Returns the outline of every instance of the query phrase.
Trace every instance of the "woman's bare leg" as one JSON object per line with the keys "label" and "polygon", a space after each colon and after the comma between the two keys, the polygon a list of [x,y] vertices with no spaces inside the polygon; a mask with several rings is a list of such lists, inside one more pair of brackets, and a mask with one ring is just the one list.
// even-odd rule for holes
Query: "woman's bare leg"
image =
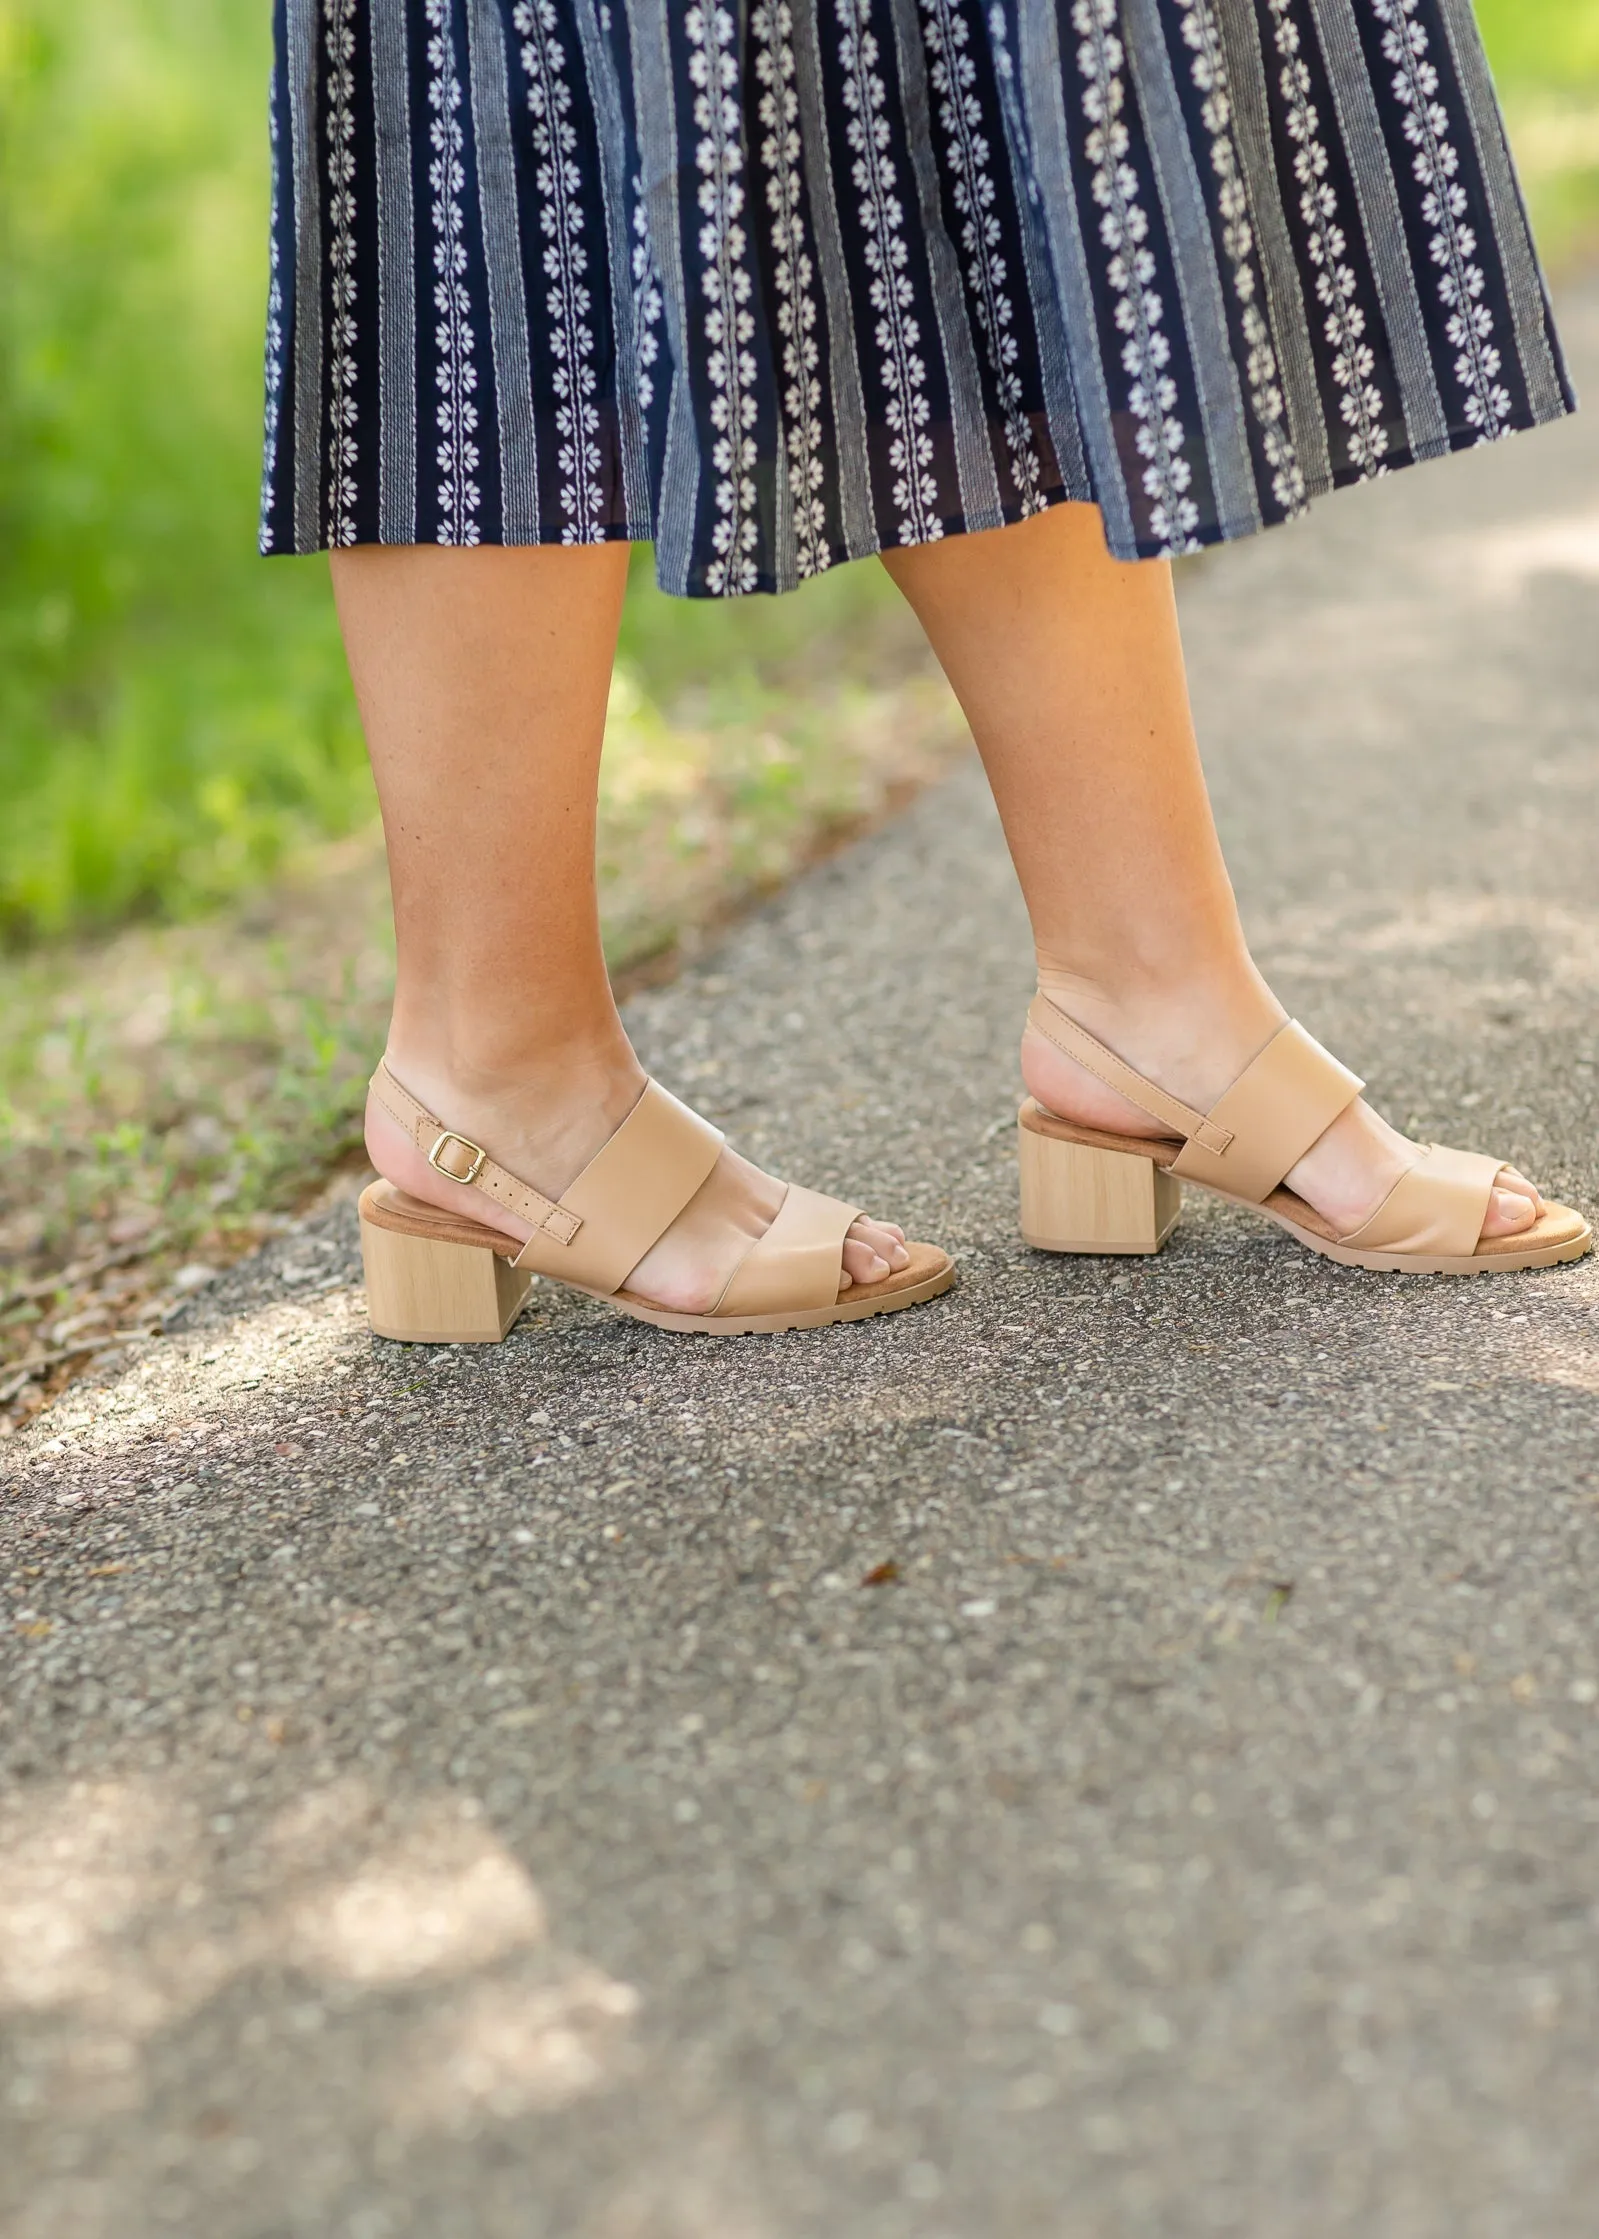
{"label": "woman's bare leg", "polygon": [[[440,1118],[548,1195],[559,1196],[628,1114],[645,1082],[612,1000],[600,944],[594,862],[598,759],[628,559],[625,545],[569,549],[358,548],[333,555],[334,589],[382,806],[395,908],[399,968],[388,1058],[398,1078]],[[740,1255],[775,1215],[784,1187],[727,1150],[710,1180],[628,1280],[645,1297],[679,1311],[709,1311]],[[398,1188],[525,1237],[529,1230],[492,1201],[439,1175],[385,1112],[369,1103],[366,1140],[375,1165]],[[869,1283],[907,1262],[899,1229],[861,1220],[845,1243],[845,1272]]]}
{"label": "woman's bare leg", "polygon": [[[1119,564],[1106,552],[1097,508],[1067,504],[1016,527],[885,553],[884,562],[920,619],[969,719],[991,782],[1032,919],[1041,985],[1073,1017],[1161,1086],[1208,1109],[1286,1017],[1250,958],[1220,850],[1195,742],[1169,567]],[[1404,1139],[1361,1101],[1342,1115],[1287,1177],[1288,1185],[1347,1234],[1363,1223],[1415,1155]],[[1027,1090],[1055,1113],[1116,1131],[1156,1135],[1159,1126],[1029,1028],[1022,1049]],[[1534,1221],[1541,1201],[1531,1182],[1505,1175],[1490,1204],[1484,1235],[1511,1234]]]}

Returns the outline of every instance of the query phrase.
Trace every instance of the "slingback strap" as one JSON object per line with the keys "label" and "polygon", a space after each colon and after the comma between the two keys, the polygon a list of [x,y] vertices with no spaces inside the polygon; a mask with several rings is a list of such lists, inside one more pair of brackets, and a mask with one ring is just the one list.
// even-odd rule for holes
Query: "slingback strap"
{"label": "slingback strap", "polygon": [[1341,1243],[1364,1250],[1471,1258],[1477,1251],[1493,1188],[1505,1165],[1489,1156],[1428,1144],[1419,1159],[1400,1178],[1369,1220],[1355,1234],[1340,1238]]}
{"label": "slingback strap", "polygon": [[481,1147],[444,1126],[394,1076],[384,1059],[369,1084],[375,1100],[417,1146],[438,1173],[459,1184],[479,1188],[534,1229],[564,1246],[570,1245],[583,1224],[579,1215],[555,1203],[493,1161]]}
{"label": "slingback strap", "polygon": [[781,1312],[790,1308],[830,1306],[838,1298],[842,1279],[842,1250],[848,1230],[860,1215],[858,1207],[791,1183],[777,1214],[764,1234],[754,1242],[736,1268],[713,1311],[720,1317]]}
{"label": "slingback strap", "polygon": [[721,1156],[723,1134],[651,1079],[621,1125],[556,1204],[499,1165],[479,1144],[445,1127],[398,1081],[384,1061],[371,1083],[375,1098],[445,1178],[483,1191],[534,1229],[513,1264],[606,1294],[615,1291],[702,1186]]}
{"label": "slingback strap", "polygon": [[1251,1203],[1262,1203],[1339,1115],[1359,1096],[1365,1083],[1331,1055],[1298,1023],[1288,1020],[1212,1108],[1208,1121],[1229,1134],[1229,1148],[1218,1156],[1199,1140],[1190,1141],[1170,1169],[1175,1176],[1204,1183]]}
{"label": "slingback strap", "polygon": [[1232,1137],[1223,1129],[1213,1127],[1207,1116],[1174,1097],[1137,1072],[1074,1021],[1040,990],[1028,1010],[1028,1024],[1072,1059],[1166,1127],[1172,1135],[1200,1142],[1219,1156],[1228,1149]]}
{"label": "slingback strap", "polygon": [[693,1198],[715,1168],[723,1148],[723,1134],[651,1079],[625,1120],[563,1195],[559,1210],[577,1220],[580,1230],[564,1250],[552,1246],[547,1230],[537,1230],[514,1262],[606,1295],[616,1291]]}
{"label": "slingback strap", "polygon": [[1287,1021],[1207,1114],[1198,1112],[1145,1078],[1069,1018],[1041,991],[1028,1011],[1029,1023],[1051,1042],[1185,1142],[1169,1171],[1254,1203],[1261,1203],[1365,1086],[1361,1079],[1335,1059],[1298,1022]]}

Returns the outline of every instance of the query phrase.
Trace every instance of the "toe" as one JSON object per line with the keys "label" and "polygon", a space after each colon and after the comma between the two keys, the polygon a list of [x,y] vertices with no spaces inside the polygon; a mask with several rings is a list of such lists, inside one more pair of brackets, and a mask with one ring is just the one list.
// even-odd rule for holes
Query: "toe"
{"label": "toe", "polygon": [[1546,1209],[1546,1203],[1536,1185],[1516,1169],[1508,1166],[1501,1170],[1496,1185],[1499,1190],[1523,1196],[1532,1203],[1536,1211],[1540,1213]]}
{"label": "toe", "polygon": [[904,1232],[896,1226],[863,1215],[853,1223],[849,1233],[849,1244],[863,1246],[884,1263],[884,1272],[901,1269],[910,1262],[905,1243]]}
{"label": "toe", "polygon": [[843,1272],[853,1282],[868,1285],[882,1280],[891,1272],[888,1260],[870,1244],[861,1240],[853,1232],[845,1243],[843,1255]]}
{"label": "toe", "polygon": [[1487,1238],[1513,1235],[1534,1224],[1538,1217],[1539,1208],[1536,1196],[1507,1187],[1495,1186],[1483,1225],[1482,1235]]}

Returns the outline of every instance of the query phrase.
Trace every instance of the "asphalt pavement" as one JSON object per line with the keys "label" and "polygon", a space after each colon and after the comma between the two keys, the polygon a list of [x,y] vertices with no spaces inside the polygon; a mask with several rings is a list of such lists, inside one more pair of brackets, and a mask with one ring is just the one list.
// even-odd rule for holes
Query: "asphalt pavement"
{"label": "asphalt pavement", "polygon": [[[1500,2239],[1590,2239],[1599,2218],[1599,1268],[1457,1283],[1340,1271],[1247,1216],[1196,1198],[1160,1259],[1068,1262],[1029,1253],[1015,1231],[1015,1048],[1029,984],[1025,924],[979,772],[970,766],[629,1010],[646,1062],[768,1164],[889,1211],[960,1252],[962,1287],[930,1307],[852,1328],[734,1344],[665,1335],[547,1290],[500,1349],[400,1349],[366,1332],[350,1206],[326,1212],[202,1293],[178,1330],[83,1385],[0,1456],[0,2227],[10,2239]],[[1309,521],[1189,569],[1183,603],[1207,759],[1252,938],[1284,998],[1414,1132],[1511,1156],[1556,1192],[1599,1211],[1599,419],[1338,498]],[[1599,387],[1599,297],[1566,305],[1578,370]]]}

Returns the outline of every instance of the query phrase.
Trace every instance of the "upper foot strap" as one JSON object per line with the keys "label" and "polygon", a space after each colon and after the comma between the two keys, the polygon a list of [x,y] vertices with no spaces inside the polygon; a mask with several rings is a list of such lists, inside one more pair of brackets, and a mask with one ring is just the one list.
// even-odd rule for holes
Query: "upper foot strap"
{"label": "upper foot strap", "polygon": [[626,1119],[562,1196],[561,1209],[579,1215],[584,1229],[569,1253],[551,1253],[543,1233],[536,1233],[516,1262],[606,1294],[616,1291],[694,1197],[718,1163],[725,1139],[721,1132],[651,1078]]}
{"label": "upper foot strap", "polygon": [[1340,1114],[1360,1095],[1365,1083],[1330,1054],[1296,1021],[1286,1023],[1210,1110],[1207,1123],[1226,1132],[1230,1141],[1219,1154],[1198,1138],[1189,1141],[1171,1169],[1176,1176],[1204,1183],[1251,1203],[1262,1203]]}
{"label": "upper foot strap", "polygon": [[1061,1050],[1175,1134],[1185,1145],[1169,1171],[1253,1203],[1263,1202],[1345,1108],[1359,1096],[1365,1084],[1293,1020],[1285,1023],[1208,1113],[1202,1113],[1165,1092],[1115,1055],[1040,992],[1029,1010],[1029,1023]]}

